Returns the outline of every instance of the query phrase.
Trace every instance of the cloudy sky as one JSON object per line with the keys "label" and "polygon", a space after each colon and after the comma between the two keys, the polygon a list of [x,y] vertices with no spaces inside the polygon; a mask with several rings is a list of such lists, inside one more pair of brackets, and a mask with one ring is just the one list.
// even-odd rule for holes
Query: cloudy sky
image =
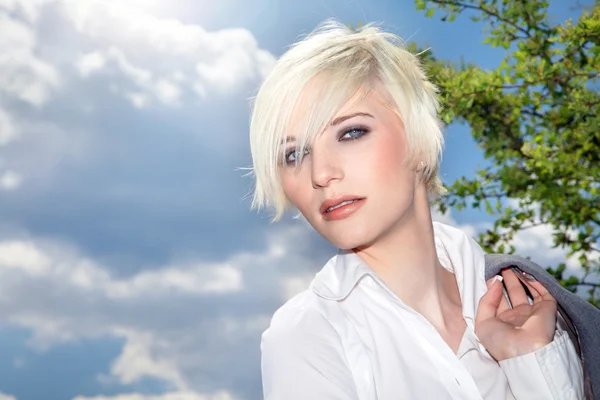
{"label": "cloudy sky", "polygon": [[[388,29],[432,48],[438,57],[457,61],[462,57],[493,69],[503,53],[482,46],[482,28],[466,19],[449,24],[426,18],[407,0],[103,0],[0,0],[0,400],[220,400],[261,398],[259,339],[275,309],[306,285],[334,251],[301,222],[288,216],[280,223],[269,224],[269,215],[250,212],[247,196],[252,183],[239,168],[251,165],[247,139],[250,98],[285,47],[327,18],[334,17],[348,23],[379,21]],[[463,126],[450,126],[442,171],[445,182],[470,174],[484,161]],[[561,250],[549,250],[549,231],[542,227],[519,237],[518,249],[544,263],[561,258]],[[438,217],[459,225],[472,234],[490,222],[484,215],[471,211]],[[559,21],[574,15],[574,1],[554,1],[551,10]]]}

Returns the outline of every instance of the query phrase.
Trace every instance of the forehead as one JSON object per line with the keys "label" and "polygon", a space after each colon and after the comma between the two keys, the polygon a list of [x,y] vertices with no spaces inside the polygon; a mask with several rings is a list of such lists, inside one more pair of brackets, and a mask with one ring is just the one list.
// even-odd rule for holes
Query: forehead
{"label": "forehead", "polygon": [[337,118],[358,109],[375,111],[380,107],[390,107],[389,97],[381,85],[364,82],[358,84],[342,86],[330,83],[325,79],[313,81],[302,90],[292,111],[287,128],[283,135],[283,139],[294,138],[298,142],[306,142],[323,131]]}

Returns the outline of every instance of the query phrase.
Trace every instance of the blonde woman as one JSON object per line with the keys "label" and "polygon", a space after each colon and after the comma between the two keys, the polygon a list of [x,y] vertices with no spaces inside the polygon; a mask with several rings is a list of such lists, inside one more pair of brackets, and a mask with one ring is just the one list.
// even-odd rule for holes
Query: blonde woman
{"label": "blonde woman", "polygon": [[324,267],[307,289],[278,309],[261,341],[264,398],[285,400],[334,399],[344,400],[401,399],[583,399],[585,391],[591,396],[591,386],[584,384],[578,330],[565,328],[563,318],[558,319],[556,295],[571,297],[552,285],[541,285],[543,270],[524,272],[528,267],[522,259],[509,260],[507,269],[496,263],[499,274],[486,281],[486,259],[480,247],[460,230],[432,221],[429,200],[443,191],[438,172],[443,141],[435,88],[427,79],[416,57],[404,49],[400,38],[369,25],[356,31],[330,20],[285,53],[263,83],[255,99],[250,131],[255,187],[253,207],[271,207],[276,221],[289,206],[297,209],[319,234],[340,250]]}

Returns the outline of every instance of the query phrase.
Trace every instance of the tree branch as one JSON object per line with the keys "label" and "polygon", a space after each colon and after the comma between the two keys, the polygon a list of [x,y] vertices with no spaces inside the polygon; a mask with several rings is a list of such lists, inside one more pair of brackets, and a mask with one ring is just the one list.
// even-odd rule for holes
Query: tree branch
{"label": "tree branch", "polygon": [[485,13],[496,18],[501,21],[515,28],[523,33],[528,37],[532,37],[530,31],[518,25],[511,21],[504,18],[498,14],[481,6],[476,6],[455,1],[434,0],[430,0],[431,2],[436,3],[440,5],[452,5],[468,9],[472,9],[484,12]]}

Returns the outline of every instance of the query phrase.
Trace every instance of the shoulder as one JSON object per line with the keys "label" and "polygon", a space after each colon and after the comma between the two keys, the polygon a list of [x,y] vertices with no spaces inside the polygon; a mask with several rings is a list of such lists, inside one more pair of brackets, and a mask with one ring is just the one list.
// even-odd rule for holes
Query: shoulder
{"label": "shoulder", "polygon": [[329,337],[333,342],[336,338],[337,334],[323,311],[323,299],[319,298],[311,289],[307,289],[286,302],[286,303],[273,314],[269,328],[263,333],[262,340],[263,352],[265,349],[265,344],[269,344],[273,346],[306,343],[318,338],[323,339]]}
{"label": "shoulder", "polygon": [[318,296],[310,289],[292,298],[274,314],[270,326],[263,334],[261,344],[261,365],[264,399],[316,399],[320,398],[357,400],[356,388],[340,336],[330,322],[323,310],[326,301]]}

